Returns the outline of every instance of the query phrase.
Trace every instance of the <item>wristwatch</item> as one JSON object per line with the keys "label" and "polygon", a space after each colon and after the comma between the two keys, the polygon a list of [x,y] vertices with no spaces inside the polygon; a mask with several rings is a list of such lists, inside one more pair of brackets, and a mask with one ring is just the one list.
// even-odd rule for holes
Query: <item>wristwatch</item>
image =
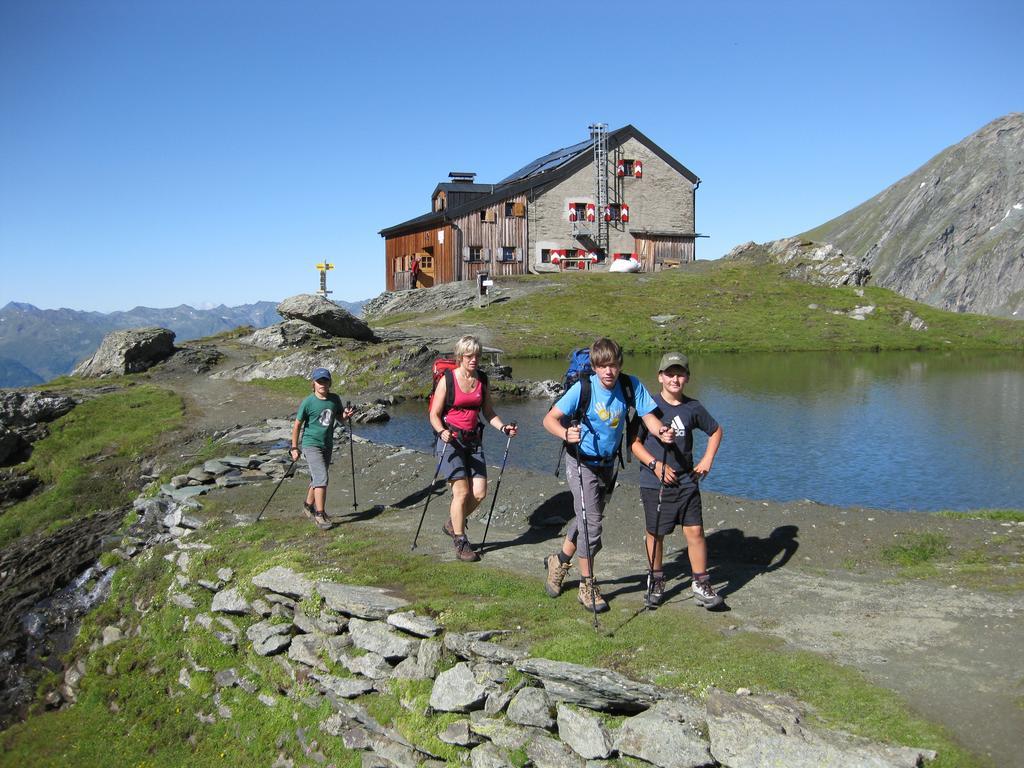
{"label": "wristwatch", "polygon": [[653,459],[649,462],[648,462],[647,466],[652,472],[655,471],[657,460]]}

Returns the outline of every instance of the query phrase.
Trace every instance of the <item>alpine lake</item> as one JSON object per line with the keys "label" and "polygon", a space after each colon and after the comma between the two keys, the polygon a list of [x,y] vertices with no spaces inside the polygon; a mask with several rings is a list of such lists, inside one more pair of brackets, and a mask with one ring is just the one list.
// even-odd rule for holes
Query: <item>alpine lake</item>
{"label": "alpine lake", "polygon": [[[997,509],[1024,509],[1024,354],[887,352],[721,354],[691,356],[691,379],[685,393],[700,400],[724,429],[724,438],[712,471],[702,485],[710,491],[744,498],[782,501],[807,499],[829,505],[919,511]],[[520,434],[511,441],[507,464],[541,472],[554,472],[561,444],[542,429],[541,421],[551,403],[545,400],[503,400],[495,404],[503,420],[519,422]],[[393,406],[389,423],[359,426],[356,431],[369,439],[429,451],[433,441],[423,400]],[[516,379],[562,379],[566,363],[560,359],[505,359]],[[639,377],[653,394],[659,390],[657,376],[658,356],[634,356],[626,358],[623,370]],[[490,428],[484,433],[488,465],[500,466],[507,440]],[[639,468],[635,460],[620,471],[619,482],[637,483]],[[694,443],[695,461],[703,454],[707,436],[697,432]]]}

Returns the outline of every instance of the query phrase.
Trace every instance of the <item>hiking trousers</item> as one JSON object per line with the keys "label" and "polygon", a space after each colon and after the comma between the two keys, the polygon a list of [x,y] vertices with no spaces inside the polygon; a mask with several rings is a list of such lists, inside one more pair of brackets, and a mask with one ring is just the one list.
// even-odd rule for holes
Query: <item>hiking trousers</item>
{"label": "hiking trousers", "polygon": [[[566,476],[574,501],[574,517],[567,530],[566,537],[576,545],[578,557],[589,559],[598,553],[602,546],[603,515],[605,506],[615,482],[616,470],[614,463],[598,466],[578,463],[572,455],[566,455]],[[585,505],[587,533],[583,534],[583,509]],[[583,496],[581,505],[581,474]],[[588,537],[590,546],[588,551],[587,542]]]}

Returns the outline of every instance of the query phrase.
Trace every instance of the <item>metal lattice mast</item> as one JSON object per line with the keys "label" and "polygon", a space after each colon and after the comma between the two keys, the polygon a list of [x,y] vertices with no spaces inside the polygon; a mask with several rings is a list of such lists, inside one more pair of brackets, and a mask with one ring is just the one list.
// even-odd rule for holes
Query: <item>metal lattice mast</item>
{"label": "metal lattice mast", "polygon": [[607,256],[608,248],[608,223],[605,219],[605,210],[608,205],[607,160],[608,155],[607,144],[607,124],[601,123],[593,123],[589,128],[593,142],[596,187],[598,232],[597,243],[603,254]]}

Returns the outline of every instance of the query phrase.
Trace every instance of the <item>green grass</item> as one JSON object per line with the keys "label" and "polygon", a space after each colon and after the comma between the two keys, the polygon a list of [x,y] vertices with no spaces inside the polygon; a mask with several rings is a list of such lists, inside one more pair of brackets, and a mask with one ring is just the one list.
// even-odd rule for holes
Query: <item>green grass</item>
{"label": "green grass", "polygon": [[35,444],[31,457],[24,467],[47,485],[45,490],[11,507],[0,518],[0,547],[24,535],[41,530],[52,531],[69,522],[101,510],[110,509],[129,502],[136,492],[127,482],[137,479],[136,459],[154,445],[162,433],[179,427],[183,423],[184,406],[179,396],[169,391],[145,385],[138,385],[86,401],[49,425],[50,435]]}
{"label": "green grass", "polygon": [[252,386],[274,393],[296,397],[296,407],[298,402],[312,391],[310,381],[304,377],[294,376],[278,379],[256,379],[246,382]]}
{"label": "green grass", "polygon": [[[983,765],[958,747],[942,729],[915,716],[894,693],[871,685],[858,674],[813,654],[785,649],[780,641],[749,633],[723,633],[706,614],[670,610],[634,615],[639,606],[620,599],[601,620],[606,633],[596,633],[570,593],[551,601],[535,580],[487,568],[409,555],[404,543],[346,526],[327,537],[301,521],[268,520],[242,529],[213,525],[201,535],[214,549],[192,553],[189,577],[209,579],[218,567],[233,567],[237,584],[252,597],[251,576],[274,565],[290,566],[310,577],[391,587],[408,597],[416,610],[434,615],[450,629],[512,628],[514,641],[542,657],[604,666],[702,697],[711,685],[730,691],[740,687],[791,694],[813,706],[821,722],[875,739],[939,750],[938,768],[966,768]],[[172,577],[162,556],[171,549],[164,545],[122,567],[115,577],[111,599],[89,616],[76,643],[77,655],[100,635],[103,627],[124,618],[126,640],[92,654],[78,704],[65,711],[39,714],[0,735],[0,765],[66,766],[148,765],[269,765],[280,751],[274,741],[285,736],[284,751],[296,757],[295,729],[302,726],[335,765],[359,765],[337,740],[321,736],[317,726],[329,713],[325,705],[313,710],[299,702],[306,689],[291,680],[274,660],[226,648],[198,627],[182,632],[186,612],[167,601],[167,590]],[[440,743],[436,737],[456,716],[426,717],[429,683],[408,682],[365,700],[371,712],[415,742],[456,762],[461,749]],[[266,681],[260,689],[278,696],[278,705],[270,710],[236,689],[224,695],[234,718],[211,725],[200,724],[193,712],[211,712],[212,673],[192,673],[193,690],[183,690],[176,680],[186,654],[212,670],[234,667],[244,674],[252,664]],[[210,594],[199,588],[189,589],[200,610],[208,610]],[[243,631],[254,618],[234,618]],[[104,674],[110,664],[116,674]]]}
{"label": "green grass", "polygon": [[1024,510],[1008,509],[984,509],[964,512],[956,511],[942,511],[935,513],[937,516],[950,519],[972,519],[1013,522],[1024,522]]}
{"label": "green grass", "polygon": [[932,562],[947,552],[948,540],[944,535],[930,532],[915,532],[906,534],[900,542],[882,549],[882,559],[889,564],[905,567],[921,566]]}
{"label": "green grass", "polygon": [[[677,346],[692,352],[959,349],[1024,349],[1024,323],[981,316],[951,313],[908,300],[884,288],[866,287],[862,298],[851,287],[827,288],[784,277],[784,268],[774,265],[714,264],[700,270],[671,270],[655,274],[628,275],[599,273],[560,277],[556,297],[549,289],[481,309],[471,308],[446,319],[431,319],[431,325],[463,326],[482,323],[494,332],[493,343],[514,357],[559,356],[601,334],[619,340],[629,353],[650,353]],[[877,307],[863,322],[831,313],[869,304]],[[900,322],[907,309],[928,323],[928,331],[916,332]],[[552,277],[528,276],[503,280],[528,284],[551,283]],[[656,315],[675,315],[663,328],[649,319]],[[405,324],[416,324],[417,317],[403,318]]]}

